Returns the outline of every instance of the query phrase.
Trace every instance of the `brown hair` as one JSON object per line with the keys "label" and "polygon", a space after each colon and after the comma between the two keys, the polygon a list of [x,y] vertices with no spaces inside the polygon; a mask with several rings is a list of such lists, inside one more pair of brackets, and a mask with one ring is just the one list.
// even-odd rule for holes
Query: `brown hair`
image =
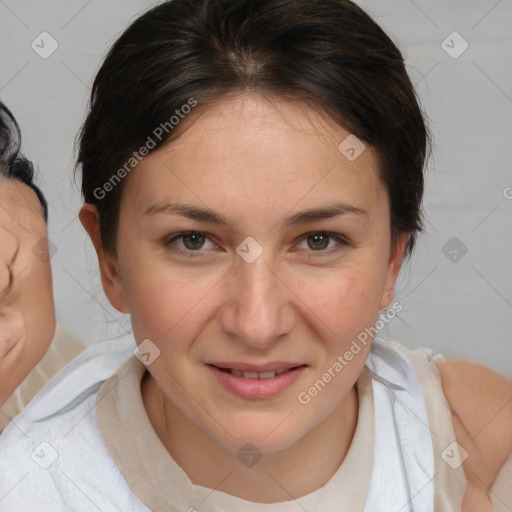
{"label": "brown hair", "polygon": [[[148,139],[157,127],[169,122],[170,117],[193,97],[200,107],[225,95],[250,89],[265,94],[291,94],[320,108],[357,137],[374,148],[378,156],[380,176],[389,194],[391,209],[391,232],[393,244],[401,233],[409,233],[406,255],[410,254],[414,246],[417,232],[422,230],[423,171],[431,148],[431,137],[400,51],[384,31],[360,7],[348,0],[172,0],[156,6],[135,20],[112,46],[94,81],[88,114],[80,133],[77,165],[82,167],[82,193],[86,202],[96,204],[99,212],[101,237],[106,250],[116,256],[116,239],[123,180],[101,197],[96,191],[108,181]],[[154,149],[171,140],[175,132],[170,130],[154,144]]]}

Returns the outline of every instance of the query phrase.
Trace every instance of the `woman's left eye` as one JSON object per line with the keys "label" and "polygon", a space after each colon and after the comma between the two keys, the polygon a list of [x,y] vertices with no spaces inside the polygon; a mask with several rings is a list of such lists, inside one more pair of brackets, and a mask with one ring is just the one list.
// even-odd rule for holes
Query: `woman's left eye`
{"label": "woman's left eye", "polygon": [[[305,238],[303,244],[305,241],[310,249],[311,247],[312,252],[329,253],[340,249],[349,244],[346,239],[339,235],[321,232],[316,232],[304,235]],[[332,249],[332,247],[327,250],[329,243],[329,239],[337,242],[338,247]]]}
{"label": "woman's left eye", "polygon": [[[311,252],[328,253],[338,250],[348,245],[348,241],[344,237],[335,234],[320,232],[314,232],[303,235],[303,241],[300,243],[306,243]],[[204,248],[205,241],[209,241],[213,246],[217,245],[212,242],[210,237],[206,234],[201,232],[192,231],[179,233],[174,235],[163,244],[167,247],[179,240],[182,242],[182,246],[177,246],[181,251],[190,253],[201,252],[200,249]],[[337,242],[338,247],[335,248],[329,247],[329,240]]]}

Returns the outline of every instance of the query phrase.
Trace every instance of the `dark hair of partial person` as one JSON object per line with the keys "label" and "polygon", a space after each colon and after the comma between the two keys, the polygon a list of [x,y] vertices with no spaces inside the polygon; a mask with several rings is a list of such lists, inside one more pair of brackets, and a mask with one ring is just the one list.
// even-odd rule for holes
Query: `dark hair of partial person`
{"label": "dark hair of partial person", "polygon": [[16,180],[24,183],[34,190],[42,206],[45,222],[48,222],[48,207],[47,202],[43,194],[33,181],[34,177],[34,169],[33,164],[20,153],[21,141],[21,132],[14,116],[4,103],[0,101],[0,175],[5,178]]}
{"label": "dark hair of partial person", "polygon": [[[375,149],[379,164],[379,176],[386,188],[390,199],[392,244],[402,232],[409,235],[404,255],[409,256],[415,244],[417,233],[423,230],[422,200],[424,185],[424,168],[431,151],[431,135],[418,97],[405,68],[402,54],[390,38],[370,16],[350,0],[173,0],[157,5],[132,22],[111,48],[94,80],[87,116],[77,137],[78,153],[75,171],[82,167],[82,194],[86,203],[97,204],[100,220],[100,233],[105,249],[115,256],[120,203],[124,179],[100,198],[93,193],[113,176],[146,141],[156,128],[166,121],[192,97],[199,103],[196,111],[227,94],[252,91],[266,95],[292,96],[324,112],[344,128]],[[176,137],[176,129],[158,141],[153,151]]]}

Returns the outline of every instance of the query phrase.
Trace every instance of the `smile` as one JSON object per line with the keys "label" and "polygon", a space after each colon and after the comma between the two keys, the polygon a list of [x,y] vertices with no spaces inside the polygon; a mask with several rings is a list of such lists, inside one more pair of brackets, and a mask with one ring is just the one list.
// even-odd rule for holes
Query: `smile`
{"label": "smile", "polygon": [[259,399],[270,398],[279,394],[293,385],[299,379],[303,372],[308,367],[305,364],[293,366],[287,365],[284,367],[281,365],[273,367],[276,369],[265,368],[264,371],[254,371],[254,368],[250,369],[245,369],[219,366],[212,364],[207,364],[207,366],[218,382],[224,389],[237,396],[246,399]]}
{"label": "smile", "polygon": [[290,370],[290,368],[285,368],[272,371],[261,372],[245,371],[229,368],[218,368],[222,371],[228,372],[239,377],[242,377],[246,379],[268,379],[273,378],[277,375],[279,375]]}

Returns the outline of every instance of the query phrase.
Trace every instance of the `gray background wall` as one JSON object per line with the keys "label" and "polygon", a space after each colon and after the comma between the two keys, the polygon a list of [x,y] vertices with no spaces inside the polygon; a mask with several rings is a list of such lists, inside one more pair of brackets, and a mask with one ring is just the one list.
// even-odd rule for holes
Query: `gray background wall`
{"label": "gray background wall", "polygon": [[[392,321],[384,333],[411,347],[428,346],[445,355],[473,359],[512,377],[512,69],[512,0],[388,0],[358,0],[358,4],[371,14],[403,51],[409,72],[431,122],[435,147],[428,167],[426,192],[427,232],[420,240],[413,258],[402,270],[396,296],[403,306],[400,318]],[[24,138],[24,151],[39,167],[38,180],[50,204],[49,237],[56,251],[52,258],[57,319],[68,331],[87,344],[130,332],[129,318],[114,311],[102,292],[95,252],[76,216],[81,203],[79,189],[73,180],[74,138],[84,117],[92,80],[106,51],[132,19],[155,3],[141,0],[77,0],[57,1],[0,0],[0,98],[11,108],[20,123]],[[46,55],[56,43],[58,47],[50,56]]]}

